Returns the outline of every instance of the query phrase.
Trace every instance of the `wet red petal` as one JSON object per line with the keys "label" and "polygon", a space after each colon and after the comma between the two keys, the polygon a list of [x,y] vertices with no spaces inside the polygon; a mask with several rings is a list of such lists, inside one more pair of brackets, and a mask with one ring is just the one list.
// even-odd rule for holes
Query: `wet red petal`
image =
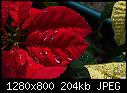
{"label": "wet red petal", "polygon": [[56,78],[62,74],[66,69],[66,67],[64,66],[57,66],[53,67],[55,66],[48,67],[44,66],[36,61],[33,60],[28,54],[25,50],[19,49],[13,48],[15,49],[12,49],[8,51],[3,51],[2,54],[2,78],[16,78],[20,79],[18,78],[33,79],[51,79]]}
{"label": "wet red petal", "polygon": [[85,50],[88,46],[88,45],[82,37],[78,34],[74,33],[72,29],[64,28],[60,28],[62,29],[53,30],[49,30],[45,32],[41,31],[36,31],[30,34],[29,35],[26,42],[28,43],[27,47],[29,52],[33,58],[34,59],[39,63],[40,63],[46,66],[50,66],[65,65],[65,66],[69,64],[71,62],[79,57]]}
{"label": "wet red petal", "polygon": [[[45,9],[40,12],[40,10],[31,10],[31,18],[25,21],[23,28],[26,28],[29,24],[29,31],[30,33],[26,41],[28,52],[29,50],[30,57],[27,52],[21,49],[13,49],[9,51],[3,51],[2,58],[2,76],[5,78],[21,78],[44,79],[48,79],[55,78],[59,76],[65,71],[68,64],[79,57],[84,51],[88,46],[88,45],[83,39],[91,30],[84,18],[79,15],[79,14],[68,8],[61,6],[53,6]],[[21,23],[24,18],[26,18],[26,12],[22,13],[24,14],[19,14],[22,12],[17,9],[21,8],[22,4],[17,2],[15,4],[11,4],[11,16],[14,20],[15,23],[16,21],[16,25]],[[30,9],[28,9],[23,8],[28,11]],[[22,57],[22,59],[20,59],[20,54]],[[18,3],[18,8],[16,8]],[[7,54],[9,58],[6,57]],[[24,65],[22,67],[21,63],[22,64]]]}
{"label": "wet red petal", "polygon": [[2,54],[2,77],[5,78],[25,78],[26,70],[25,72],[27,61],[28,63],[27,56],[28,58],[28,53],[25,51],[21,49],[17,49],[16,48],[12,49],[8,51],[3,51]]}
{"label": "wet red petal", "polygon": [[9,2],[11,1],[2,1],[2,11],[1,9],[2,17],[2,29],[3,27],[6,23],[8,17],[9,11],[8,13],[9,6]]}
{"label": "wet red petal", "polygon": [[26,29],[32,21],[34,17],[40,13],[42,11],[40,9],[32,8],[31,8],[29,12],[29,17],[27,18],[22,26],[22,29]]}
{"label": "wet red petal", "polygon": [[29,29],[30,32],[37,30],[45,31],[48,30],[52,29],[67,28],[73,29],[74,31],[75,32],[83,37],[87,35],[87,34],[91,32],[91,29],[88,24],[86,20],[79,14],[69,8],[61,6],[51,6],[49,7],[44,9],[36,16],[35,17],[31,23],[29,27],[30,31]]}
{"label": "wet red petal", "polygon": [[[9,7],[9,11],[10,15],[14,21],[16,23],[13,23],[13,26],[17,26],[17,25],[21,24],[25,21],[29,14],[29,10],[31,9],[32,2],[28,1],[23,1],[25,2],[19,1],[15,1],[8,4],[11,5]],[[15,24],[16,25],[14,25],[14,24]]]}
{"label": "wet red petal", "polygon": [[45,67],[42,69],[40,69],[40,71],[32,76],[31,78],[34,79],[50,79],[57,78],[62,74],[63,74],[66,69],[66,67],[54,66],[56,67]]}
{"label": "wet red petal", "polygon": [[39,63],[36,63],[36,62],[31,59],[33,58],[29,58],[30,60],[28,64],[27,65],[26,78],[29,79],[51,79],[59,77],[62,73],[63,74],[66,69],[66,67],[64,66],[57,66],[53,67],[55,66],[50,67],[46,67]]}

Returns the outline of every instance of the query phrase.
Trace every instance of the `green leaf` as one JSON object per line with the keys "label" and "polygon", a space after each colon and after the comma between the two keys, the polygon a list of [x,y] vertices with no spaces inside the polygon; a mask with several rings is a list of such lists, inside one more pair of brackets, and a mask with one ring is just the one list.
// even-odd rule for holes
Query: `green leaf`
{"label": "green leaf", "polygon": [[125,45],[122,45],[118,46],[115,50],[114,48],[113,52],[112,52],[107,56],[109,56],[109,60],[112,61],[120,62],[121,61],[125,61],[125,54],[126,56],[125,51]]}
{"label": "green leaf", "polygon": [[92,80],[93,79],[123,79],[124,78],[125,80],[126,76],[126,62],[124,61],[122,62],[115,62],[103,64],[89,65],[85,65],[85,66],[88,70],[90,74]]}
{"label": "green leaf", "polygon": [[115,2],[107,2],[106,7],[105,5],[103,12],[102,10],[101,14],[99,21],[99,24],[101,24],[107,19],[111,17],[112,9]]}
{"label": "green leaf", "polygon": [[[95,51],[92,45],[90,45],[88,49],[86,50],[88,51],[84,51],[86,52],[82,55],[81,56],[79,59],[82,63],[83,65],[90,64],[96,64],[97,62],[94,56],[94,53]],[[75,64],[75,62],[72,63]]]}
{"label": "green leaf", "polygon": [[106,7],[105,5],[104,9],[101,13],[101,15],[98,21],[99,27],[98,26],[98,30],[97,33],[98,31],[98,36],[101,37],[102,37],[100,31],[102,27],[103,24],[106,20],[107,19],[111,17],[112,9],[115,2],[107,2]]}
{"label": "green leaf", "polygon": [[113,56],[112,61],[116,61],[117,62],[121,61],[125,61],[125,55],[119,55],[121,56],[114,57]]}
{"label": "green leaf", "polygon": [[83,67],[79,68],[76,68],[71,65],[69,65],[69,66],[64,74],[60,76],[62,77],[59,78],[72,78],[77,79],[86,78],[90,78],[90,75],[87,69],[88,68]]}

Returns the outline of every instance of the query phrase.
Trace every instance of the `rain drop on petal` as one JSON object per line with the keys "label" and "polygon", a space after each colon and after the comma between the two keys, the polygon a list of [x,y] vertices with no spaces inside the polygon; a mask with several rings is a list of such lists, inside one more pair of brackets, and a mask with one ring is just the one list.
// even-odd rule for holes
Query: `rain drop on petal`
{"label": "rain drop on petal", "polygon": [[46,10],[43,12],[47,13],[49,11]]}

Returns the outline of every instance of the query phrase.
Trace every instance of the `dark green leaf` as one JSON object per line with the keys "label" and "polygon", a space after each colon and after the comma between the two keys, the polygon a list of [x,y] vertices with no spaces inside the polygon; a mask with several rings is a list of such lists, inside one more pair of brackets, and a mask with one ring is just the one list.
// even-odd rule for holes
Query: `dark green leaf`
{"label": "dark green leaf", "polygon": [[99,20],[100,25],[101,24],[107,19],[111,17],[112,9],[115,2],[107,2],[106,7],[105,5],[103,12],[102,10],[101,16]]}
{"label": "dark green leaf", "polygon": [[111,58],[112,61],[120,62],[121,61],[125,61],[125,56],[123,55],[122,55],[115,57]]}
{"label": "dark green leaf", "polygon": [[116,61],[116,62],[120,61],[124,61],[125,59],[125,55],[122,53],[125,52],[125,44],[123,45],[121,45],[117,47],[117,48],[113,50],[114,51],[110,53],[109,56],[110,60],[112,61]]}
{"label": "dark green leaf", "polygon": [[105,6],[103,11],[102,12],[99,20],[98,23],[99,24],[97,32],[99,37],[102,37],[100,31],[102,26],[104,22],[105,21],[107,21],[105,20],[111,17],[111,16],[113,5],[116,3],[114,2],[107,2],[106,6]]}
{"label": "dark green leaf", "polygon": [[90,75],[86,67],[78,68],[76,68],[70,65],[67,69],[65,73],[63,75],[62,74],[60,78],[72,78],[76,79],[85,78],[90,78]]}
{"label": "dark green leaf", "polygon": [[[100,50],[96,49],[95,48],[91,43],[90,45],[86,52],[82,55],[81,56],[79,59],[82,63],[83,66],[87,64],[96,64],[97,62],[94,56],[94,55],[96,51],[100,52]],[[74,62],[73,64],[75,64]]]}

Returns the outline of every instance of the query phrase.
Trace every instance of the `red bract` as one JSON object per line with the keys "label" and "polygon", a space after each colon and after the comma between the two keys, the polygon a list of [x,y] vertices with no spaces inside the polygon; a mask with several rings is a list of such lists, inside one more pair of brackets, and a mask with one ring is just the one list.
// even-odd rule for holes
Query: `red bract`
{"label": "red bract", "polygon": [[2,20],[1,18],[2,24],[2,28],[1,26],[2,29],[0,30],[4,30],[3,27],[6,23],[9,13],[8,14],[9,9],[8,11],[9,4],[9,1],[2,1],[2,12],[1,10],[2,14]]}
{"label": "red bract", "polygon": [[9,5],[9,11],[10,15],[14,21],[12,24],[12,26],[15,26],[22,25],[28,16],[29,14],[29,12],[28,12],[31,8],[32,2],[24,1],[25,2],[20,1],[16,1],[14,2],[10,2]]}
{"label": "red bract", "polygon": [[[4,78],[16,78],[37,79],[49,79],[56,78],[63,74],[67,67],[71,62],[75,60],[85,51],[88,46],[88,45],[84,39],[84,38],[87,34],[91,32],[91,29],[84,18],[74,11],[66,7],[60,6],[52,6],[45,9],[41,10],[40,10],[33,8],[30,9],[29,14],[26,20],[24,18],[25,17],[21,18],[19,17],[18,22],[17,19],[13,16],[10,16],[15,20],[13,21],[18,23],[19,26],[20,22],[19,19],[22,19],[26,21],[23,22],[22,29],[23,29],[27,30],[27,37],[25,40],[25,42],[19,42],[19,44],[22,43],[25,45],[23,46],[18,46],[21,48],[15,48],[15,47],[7,51],[7,50],[2,51],[2,69],[2,74]],[[23,15],[21,11],[20,13],[15,16]],[[11,15],[15,13],[16,12],[10,11]],[[24,33],[23,30],[22,33]],[[16,10],[19,11],[21,10]]]}

